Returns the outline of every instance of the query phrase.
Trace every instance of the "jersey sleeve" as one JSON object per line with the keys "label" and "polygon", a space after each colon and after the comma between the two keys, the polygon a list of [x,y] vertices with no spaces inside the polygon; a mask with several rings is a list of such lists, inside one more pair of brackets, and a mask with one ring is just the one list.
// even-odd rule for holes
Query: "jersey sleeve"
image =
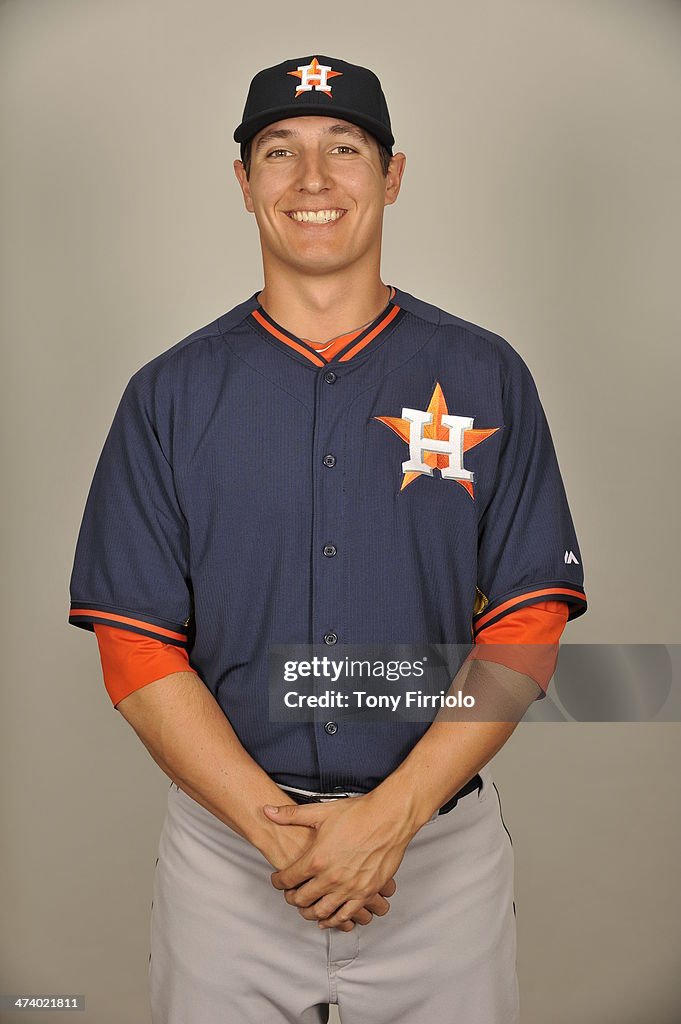
{"label": "jersey sleeve", "polygon": [[510,354],[502,380],[503,433],[493,491],[478,525],[477,597],[472,622],[473,637],[512,611],[538,602],[563,601],[568,605],[568,621],[583,614],[587,607],[581,554],[549,426],[532,376],[522,357],[509,346]]}
{"label": "jersey sleeve", "polygon": [[533,679],[541,687],[536,699],[543,699],[546,695],[549,683],[555,671],[559,650],[559,641],[567,621],[569,605],[562,601],[543,601],[513,610],[479,632],[474,645],[466,660],[479,660],[501,664]]}
{"label": "jersey sleeve", "polygon": [[105,687],[114,707],[126,696],[152,682],[179,671],[193,671],[189,664],[189,655],[186,649],[117,627],[113,627],[95,622],[93,626],[98,644]]}
{"label": "jersey sleeve", "polygon": [[137,376],[131,378],[119,403],[94,472],[78,534],[70,583],[69,623],[92,632],[95,623],[113,626],[181,647],[188,647],[188,628],[193,608],[188,553],[188,529],[175,491],[173,470],[165,453],[150,410],[159,405],[149,390],[138,385]]}

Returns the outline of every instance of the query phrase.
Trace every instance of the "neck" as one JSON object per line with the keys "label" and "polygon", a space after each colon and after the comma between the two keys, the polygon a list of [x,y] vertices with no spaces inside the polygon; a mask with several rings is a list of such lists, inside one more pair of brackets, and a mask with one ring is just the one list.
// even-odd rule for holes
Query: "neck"
{"label": "neck", "polygon": [[356,329],[372,321],[388,303],[390,288],[381,281],[378,268],[373,275],[359,274],[351,269],[323,276],[308,276],[298,273],[284,273],[268,274],[265,267],[265,286],[258,296],[259,302],[271,318],[297,337],[320,343]]}

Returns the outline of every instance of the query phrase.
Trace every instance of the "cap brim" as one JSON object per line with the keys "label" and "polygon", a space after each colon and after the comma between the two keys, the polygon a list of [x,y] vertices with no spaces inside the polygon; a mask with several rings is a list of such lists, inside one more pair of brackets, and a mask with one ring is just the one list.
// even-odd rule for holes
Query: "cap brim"
{"label": "cap brim", "polygon": [[367,130],[379,140],[385,147],[391,151],[395,141],[392,133],[387,132],[385,126],[379,122],[369,117],[341,107],[326,110],[317,103],[303,103],[293,109],[290,105],[277,107],[261,112],[256,116],[241,123],[235,130],[233,136],[235,142],[242,144],[252,138],[263,128],[277,121],[299,116],[321,116],[334,117],[345,120]]}

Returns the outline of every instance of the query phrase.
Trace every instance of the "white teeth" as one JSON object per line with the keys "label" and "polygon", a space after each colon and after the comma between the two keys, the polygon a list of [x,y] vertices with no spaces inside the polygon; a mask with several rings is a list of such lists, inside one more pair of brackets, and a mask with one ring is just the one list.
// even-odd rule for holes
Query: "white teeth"
{"label": "white teeth", "polygon": [[324,224],[339,219],[345,211],[341,210],[324,210],[320,211],[293,211],[287,215],[300,222]]}

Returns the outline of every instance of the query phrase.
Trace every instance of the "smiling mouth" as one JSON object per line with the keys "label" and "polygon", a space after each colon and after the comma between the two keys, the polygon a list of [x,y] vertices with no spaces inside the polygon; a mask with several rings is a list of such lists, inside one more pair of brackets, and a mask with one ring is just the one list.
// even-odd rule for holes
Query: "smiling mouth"
{"label": "smiling mouth", "polygon": [[286,215],[291,219],[299,223],[313,224],[315,225],[331,223],[341,219],[347,211],[343,209],[313,210],[302,210],[286,211]]}

